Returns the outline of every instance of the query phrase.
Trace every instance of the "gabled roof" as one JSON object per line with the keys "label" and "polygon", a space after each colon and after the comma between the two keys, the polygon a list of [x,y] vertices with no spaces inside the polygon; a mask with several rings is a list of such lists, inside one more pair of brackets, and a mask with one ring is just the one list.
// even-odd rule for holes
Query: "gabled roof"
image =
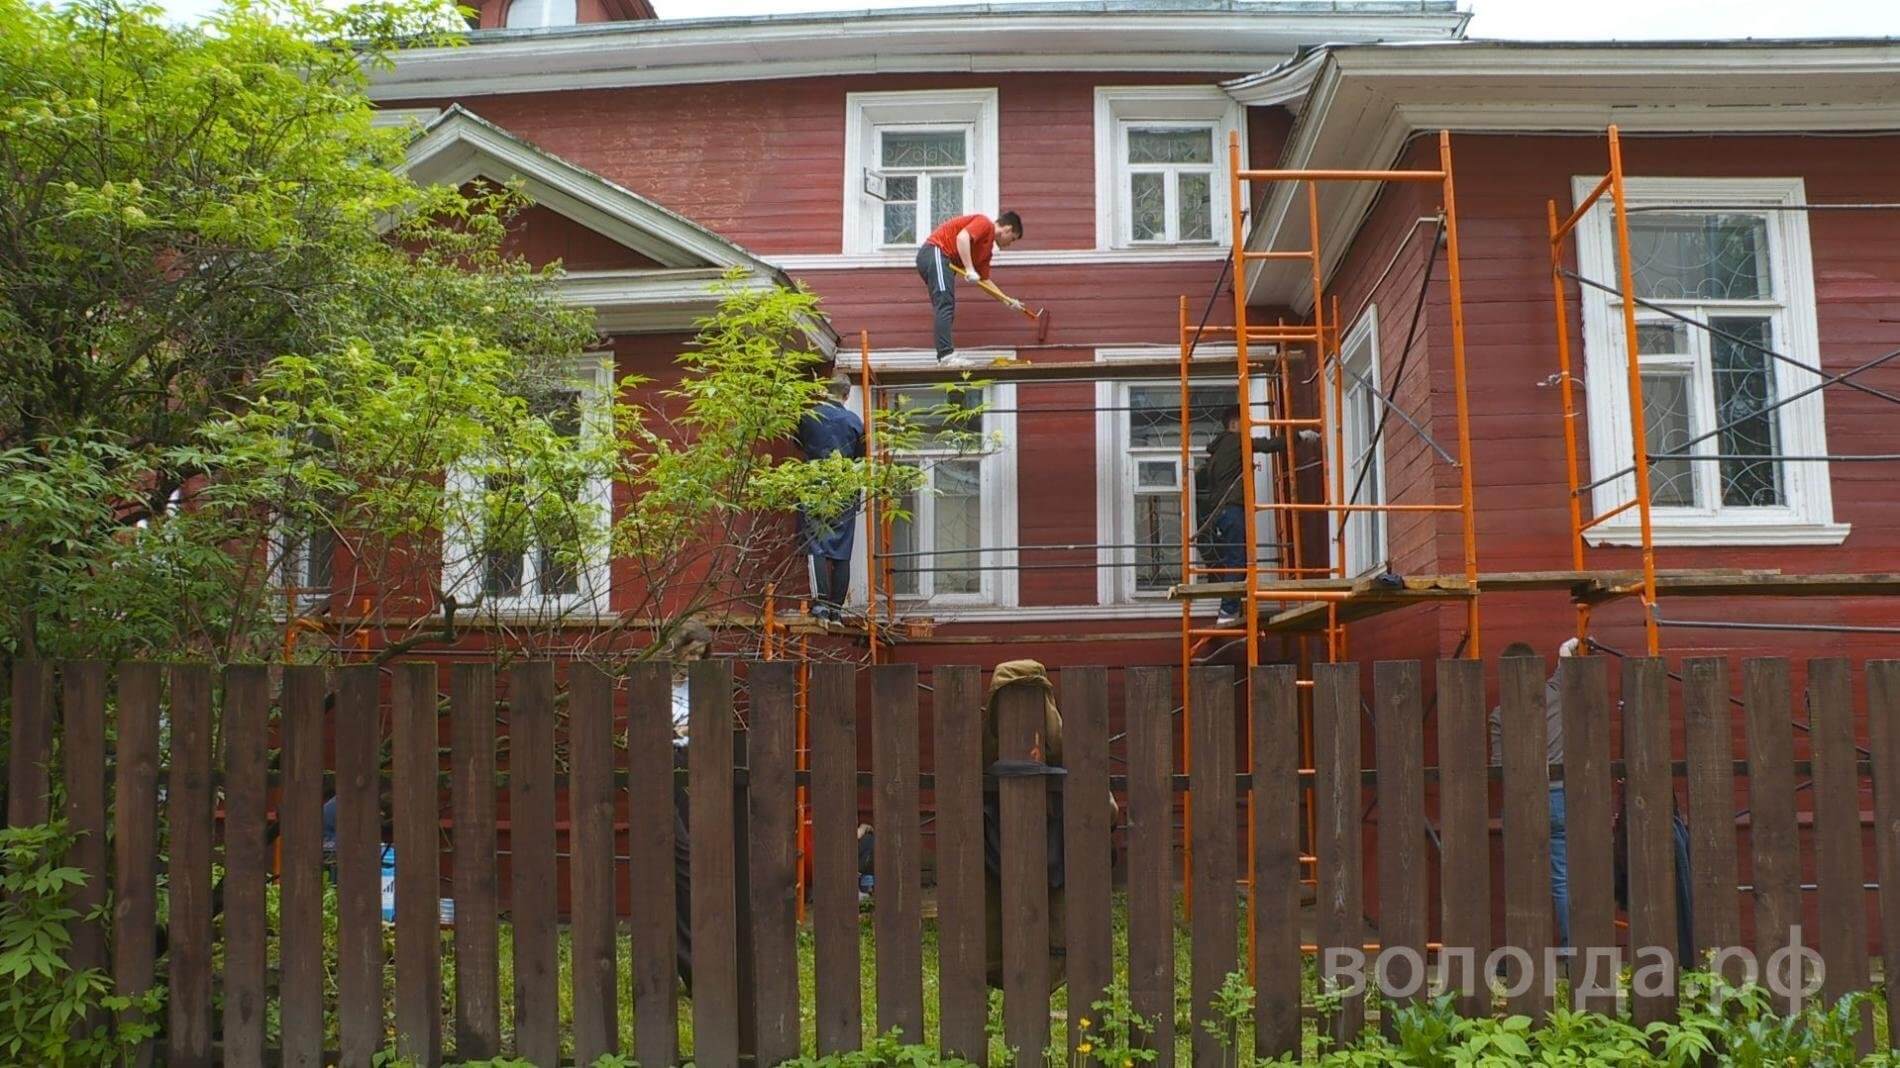
{"label": "gabled roof", "polygon": [[[1226,86],[1239,99],[1291,99],[1305,86],[1300,115],[1281,157],[1282,168],[1378,170],[1393,165],[1409,139],[1420,131],[1508,133],[1573,132],[1600,134],[1613,122],[1626,132],[1708,134],[1799,132],[1882,132],[1900,129],[1900,41],[1866,39],[1845,41],[1539,42],[1470,41],[1333,47]],[[1321,231],[1328,236],[1326,269],[1337,265],[1378,191],[1376,183],[1332,183],[1321,190]],[[1247,242],[1251,249],[1304,249],[1307,237],[1305,194],[1283,182],[1271,190]],[[1310,271],[1259,261],[1248,275],[1249,300],[1304,308],[1310,301]]]}
{"label": "gabled roof", "polygon": [[[533,201],[660,264],[657,269],[569,272],[560,281],[566,299],[597,308],[602,329],[612,332],[685,330],[716,304],[715,287],[723,275],[734,267],[744,272],[747,284],[761,288],[792,284],[784,273],[746,249],[690,219],[597,174],[549,153],[459,105],[453,105],[423,125],[398,170],[420,183],[459,186],[479,177],[502,183],[519,181]],[[823,321],[812,325],[811,337],[828,354],[835,352],[837,337]]]}
{"label": "gabled roof", "polygon": [[424,126],[398,170],[421,183],[458,186],[480,176],[502,183],[520,179],[533,200],[665,266],[675,268],[738,267],[782,280],[776,269],[742,247],[690,219],[597,174],[549,153],[457,104],[449,107]]}
{"label": "gabled roof", "polygon": [[469,33],[465,47],[414,49],[396,53],[393,68],[372,73],[371,97],[381,102],[497,93],[908,72],[1105,71],[1249,71],[1318,43],[1452,39],[1461,34],[1469,17],[1448,0],[1092,0],[1085,2],[1021,2],[718,18],[621,21],[532,30],[487,30]]}

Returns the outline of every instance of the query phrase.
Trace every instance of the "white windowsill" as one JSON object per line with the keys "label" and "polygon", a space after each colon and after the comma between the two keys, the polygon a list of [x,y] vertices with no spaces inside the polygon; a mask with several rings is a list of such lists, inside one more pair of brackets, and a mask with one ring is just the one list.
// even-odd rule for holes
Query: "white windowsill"
{"label": "white windowsill", "polygon": [[[1750,523],[1715,520],[1692,522],[1671,522],[1652,520],[1652,543],[1657,546],[1708,547],[1735,546],[1832,546],[1842,544],[1852,530],[1850,523],[1775,522]],[[1640,529],[1634,524],[1608,524],[1585,533],[1586,542],[1591,545],[1641,545]]]}
{"label": "white windowsill", "polygon": [[[1105,264],[1140,264],[1217,262],[1230,258],[1228,249],[1198,245],[1130,249],[1124,248],[1026,249],[994,255],[994,269],[1034,266]],[[761,258],[785,271],[845,270],[914,267],[917,248],[913,246],[895,251],[848,254],[832,253],[808,253],[767,255]]]}

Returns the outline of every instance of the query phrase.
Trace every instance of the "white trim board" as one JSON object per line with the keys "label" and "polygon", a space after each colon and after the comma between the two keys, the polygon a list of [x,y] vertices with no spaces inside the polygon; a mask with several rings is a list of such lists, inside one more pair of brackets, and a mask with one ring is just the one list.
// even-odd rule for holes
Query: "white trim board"
{"label": "white trim board", "polygon": [[399,51],[391,69],[372,71],[371,98],[380,101],[521,92],[911,72],[1154,71],[1252,72],[1319,42],[1446,40],[1460,36],[1468,16],[1443,3],[1284,3],[1271,5],[1097,0],[1086,5],[1018,4],[893,11],[859,11],[747,18],[661,20],[594,24],[551,30],[489,30],[468,34],[466,46]]}

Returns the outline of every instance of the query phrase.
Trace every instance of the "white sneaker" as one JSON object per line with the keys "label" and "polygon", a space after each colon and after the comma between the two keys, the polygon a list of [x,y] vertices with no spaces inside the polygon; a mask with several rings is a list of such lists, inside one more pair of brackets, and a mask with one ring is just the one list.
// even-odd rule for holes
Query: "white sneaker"
{"label": "white sneaker", "polygon": [[1241,615],[1238,613],[1229,614],[1224,613],[1217,615],[1215,621],[1215,626],[1221,628],[1226,628],[1238,625],[1241,621]]}
{"label": "white sneaker", "polygon": [[974,360],[960,352],[953,352],[949,355],[938,357],[938,366],[949,368],[965,368],[975,366]]}

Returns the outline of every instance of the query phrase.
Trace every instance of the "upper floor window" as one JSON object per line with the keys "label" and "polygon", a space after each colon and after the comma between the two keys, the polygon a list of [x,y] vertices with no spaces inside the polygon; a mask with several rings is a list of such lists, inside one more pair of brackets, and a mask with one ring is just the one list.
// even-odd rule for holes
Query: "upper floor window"
{"label": "upper floor window", "polygon": [[507,9],[505,28],[545,28],[575,25],[577,21],[576,0],[512,0]]}
{"label": "upper floor window", "polygon": [[969,212],[971,125],[924,129],[881,126],[877,132],[879,162],[877,170],[884,187],[879,244],[886,247],[918,246],[940,223]]}
{"label": "upper floor window", "polygon": [[1126,177],[1127,241],[1134,244],[1211,241],[1215,130],[1212,123],[1185,125],[1123,125],[1122,130],[1122,166]]}
{"label": "upper floor window", "polygon": [[[1379,431],[1382,411],[1377,309],[1371,305],[1346,336],[1342,345],[1343,405],[1339,415],[1345,470],[1337,470],[1341,455],[1329,456],[1335,477],[1343,475],[1343,504],[1386,505],[1383,457]],[[1375,511],[1348,512],[1345,521],[1345,553],[1347,574],[1355,576],[1383,568],[1387,559],[1386,513]],[[1337,515],[1332,520],[1337,535]]]}
{"label": "upper floor window", "polygon": [[1226,183],[1228,134],[1239,129],[1240,107],[1216,86],[1108,87],[1096,89],[1097,240],[1101,248],[1220,245],[1231,241],[1229,199]]}
{"label": "upper floor window", "polygon": [[285,522],[279,524],[273,541],[276,563],[276,580],[280,587],[293,597],[299,607],[312,607],[327,601],[332,595],[335,581],[334,560],[340,545],[334,529],[326,524],[312,524],[307,527]]}
{"label": "upper floor window", "polygon": [[846,97],[845,206],[843,252],[860,254],[913,250],[938,223],[974,211],[992,215],[999,211],[997,148],[997,92],[991,89],[853,93]]}
{"label": "upper floor window", "polygon": [[[1637,299],[1637,355],[1655,541],[1662,544],[1839,543],[1847,528],[1833,524],[1828,465],[1822,461],[1790,461],[1784,457],[1826,455],[1823,394],[1795,395],[1820,381],[1812,264],[1805,212],[1773,210],[1805,202],[1801,179],[1629,179],[1626,185],[1632,209],[1629,223],[1632,272]],[[1632,464],[1623,303],[1618,296],[1584,285],[1582,295],[1593,476],[1601,480]],[[1579,272],[1596,283],[1617,285],[1615,230],[1607,196],[1594,209],[1579,237]],[[1600,515],[1634,498],[1635,478],[1626,474],[1595,489],[1591,506]],[[1605,542],[1629,541],[1638,533],[1633,509],[1595,528]],[[1596,179],[1577,178],[1579,197]]]}

